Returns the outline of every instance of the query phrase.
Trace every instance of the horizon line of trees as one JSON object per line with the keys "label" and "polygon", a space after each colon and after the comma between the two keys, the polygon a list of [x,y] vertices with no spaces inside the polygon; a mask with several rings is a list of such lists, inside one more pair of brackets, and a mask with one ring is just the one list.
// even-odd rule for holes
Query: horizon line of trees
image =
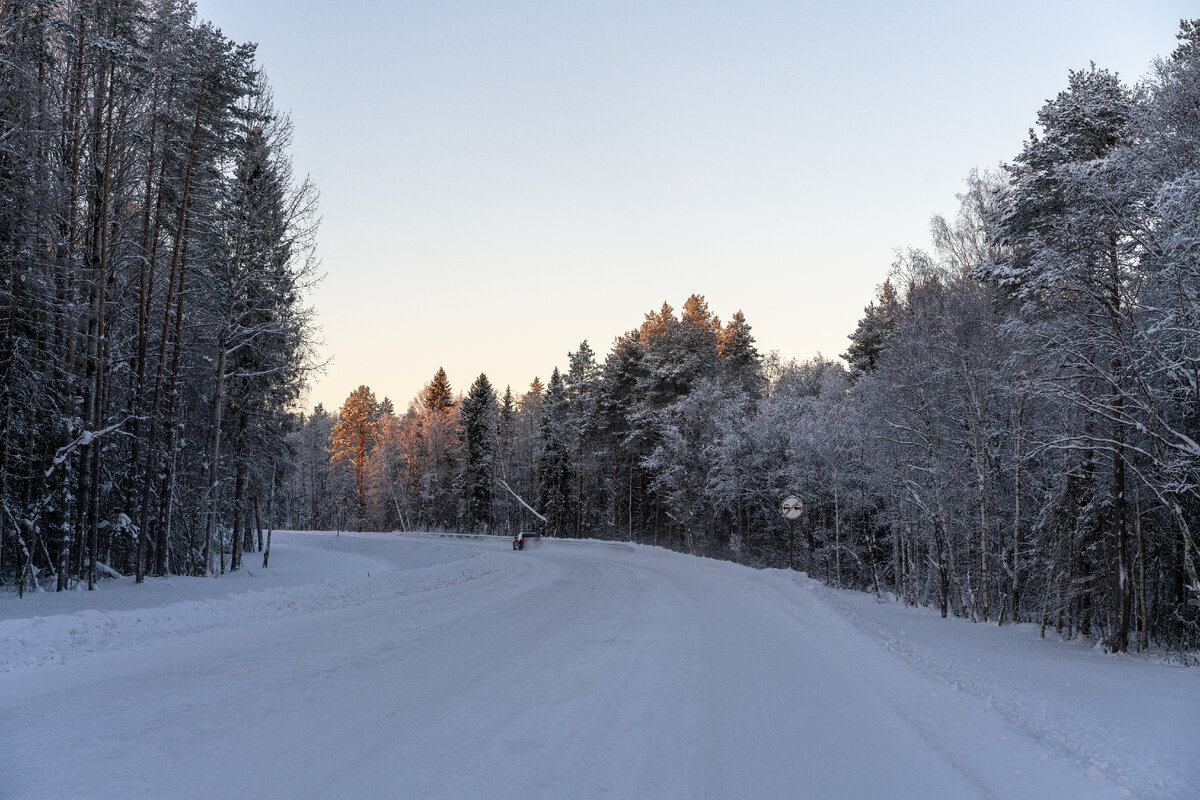
{"label": "horizon line of trees", "polygon": [[274,109],[268,80],[255,62],[255,45],[235,43],[198,16],[191,0],[31,0],[0,3],[0,582],[24,590],[69,589],[84,580],[91,589],[101,574],[200,574],[238,567],[254,521],[290,462],[286,439],[312,359],[312,315],[302,298],[314,272],[315,188],[292,174],[289,119]]}
{"label": "horizon line of trees", "polygon": [[[1095,66],[1069,73],[1066,89],[1045,104],[1020,152],[999,172],[971,172],[955,217],[932,217],[933,252],[903,249],[850,339],[845,364],[820,357],[802,363],[760,356],[741,312],[723,325],[699,294],[689,297],[678,315],[666,303],[616,340],[602,361],[585,340],[544,386],[536,377],[526,392],[498,394],[484,374],[458,396],[441,369],[402,414],[361,386],[337,414],[318,407],[293,434],[298,467],[289,477],[284,506],[288,526],[303,528],[361,527],[511,533],[536,524],[522,499],[547,519],[535,526],[545,535],[626,539],[754,565],[801,569],[839,586],[865,589],[976,621],[1033,622],[1071,636],[1092,636],[1113,651],[1200,644],[1200,599],[1195,530],[1200,513],[1200,26],[1183,21],[1177,50],[1136,87]],[[780,518],[779,502],[791,492],[803,497],[807,511],[795,526]]]}

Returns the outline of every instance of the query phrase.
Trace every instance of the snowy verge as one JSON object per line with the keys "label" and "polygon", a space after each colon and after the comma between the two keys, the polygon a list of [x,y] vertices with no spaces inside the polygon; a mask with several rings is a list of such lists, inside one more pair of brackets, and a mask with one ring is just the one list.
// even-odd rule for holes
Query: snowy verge
{"label": "snowy verge", "polygon": [[[833,614],[816,620],[811,605],[806,611],[807,624],[823,630],[829,641],[847,639],[838,629],[849,624],[915,671],[943,687],[925,699],[904,698],[891,693],[887,677],[876,677],[877,688],[890,695],[889,704],[919,730],[951,751],[970,738],[969,728],[952,726],[954,707],[972,703],[999,716],[1043,748],[1042,759],[1059,752],[1075,762],[1086,776],[1104,776],[1119,786],[1138,787],[1138,798],[1187,798],[1200,782],[1200,750],[1200,671],[1155,658],[1128,654],[1114,655],[1083,642],[1041,637],[1037,624],[999,625],[943,618],[934,610],[878,600],[868,593],[834,589],[804,575],[780,570],[765,570],[766,584],[804,587]],[[985,758],[965,747],[958,760],[982,771]],[[991,738],[977,742],[992,760],[999,742]]]}
{"label": "snowy verge", "polygon": [[104,582],[102,591],[50,593],[0,599],[0,673],[26,668],[65,663],[94,653],[139,647],[215,629],[238,627],[275,618],[346,607],[463,583],[493,572],[495,568],[483,551],[388,534],[288,533],[276,533],[269,570],[257,569],[251,556],[246,570],[213,578],[185,578],[149,579],[139,587],[130,578]]}

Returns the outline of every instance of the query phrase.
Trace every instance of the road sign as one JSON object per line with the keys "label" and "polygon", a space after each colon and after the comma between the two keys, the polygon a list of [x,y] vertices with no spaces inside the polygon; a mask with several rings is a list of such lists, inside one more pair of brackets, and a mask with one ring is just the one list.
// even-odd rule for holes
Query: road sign
{"label": "road sign", "polygon": [[803,504],[798,497],[791,495],[784,499],[781,507],[781,511],[784,517],[788,519],[797,519],[803,512]]}

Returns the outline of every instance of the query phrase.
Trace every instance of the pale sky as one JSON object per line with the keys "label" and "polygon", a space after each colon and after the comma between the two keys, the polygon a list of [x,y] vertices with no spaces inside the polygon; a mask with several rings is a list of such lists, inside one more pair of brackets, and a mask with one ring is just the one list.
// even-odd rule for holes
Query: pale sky
{"label": "pale sky", "polygon": [[603,2],[393,2],[365,0],[197,0],[199,12],[236,41],[256,41],[279,107],[293,115],[295,171],[312,176],[321,191],[319,249],[325,279],[313,295],[330,364],[314,383],[310,401],[335,409],[362,383],[403,409],[442,365],[456,391],[465,391],[480,372],[518,395],[587,339],[603,358],[616,335],[639,325],[646,311],[700,292],[723,320],[743,309],[761,351],[778,350],[785,357],[838,356],[899,247],[927,247],[931,213],[953,214],[968,170],[995,166],[1017,154],[1040,106],[1064,87],[1068,70],[1096,62],[1132,82],[1174,49],[1179,18],[1198,15],[1193,4],[1166,0],[1043,2]]}

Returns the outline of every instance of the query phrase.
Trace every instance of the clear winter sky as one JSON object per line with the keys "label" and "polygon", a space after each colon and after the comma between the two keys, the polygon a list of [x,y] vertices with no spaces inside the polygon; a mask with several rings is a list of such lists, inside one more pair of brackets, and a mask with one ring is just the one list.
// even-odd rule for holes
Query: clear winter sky
{"label": "clear winter sky", "polygon": [[199,13],[239,41],[255,41],[281,107],[295,119],[295,169],[312,175],[321,190],[320,258],[327,277],[313,295],[330,364],[314,385],[310,400],[336,409],[359,383],[390,397],[400,411],[442,365],[456,390],[465,390],[480,372],[518,394],[587,338],[603,359],[614,339],[666,300],[678,309],[691,292],[703,293],[722,320],[742,308],[763,352],[777,348],[784,357],[836,356],[887,272],[897,246],[927,246],[930,213],[952,214],[969,168],[993,166],[1016,155],[1040,105],[1064,87],[1068,70],[1095,62],[1133,80],[1146,74],[1153,58],[1173,51],[1179,18],[1200,15],[1194,4],[1167,0],[828,2],[599,2],[316,0],[198,0]]}

